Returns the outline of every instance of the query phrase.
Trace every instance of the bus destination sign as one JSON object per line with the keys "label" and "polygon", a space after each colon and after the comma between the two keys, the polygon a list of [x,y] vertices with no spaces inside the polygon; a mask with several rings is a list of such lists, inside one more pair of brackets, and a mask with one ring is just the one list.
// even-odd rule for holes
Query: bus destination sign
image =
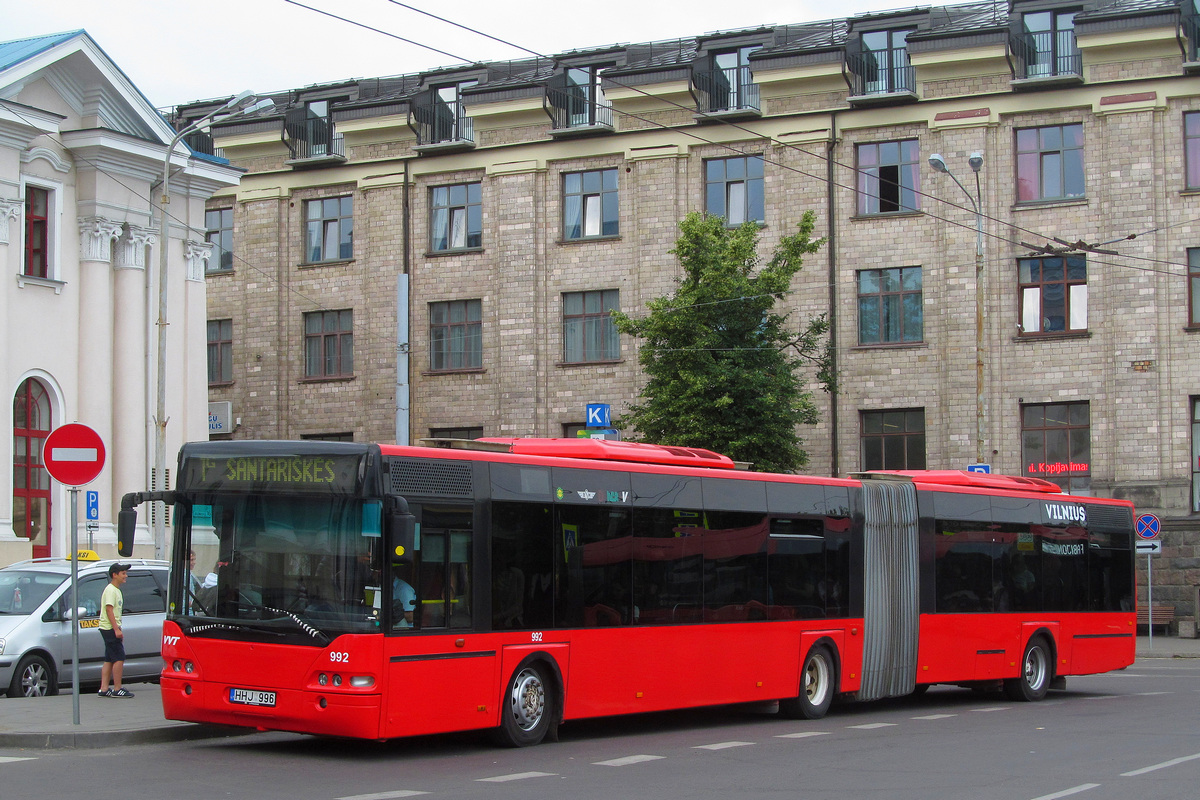
{"label": "bus destination sign", "polygon": [[315,492],[325,494],[352,494],[357,490],[361,459],[360,455],[307,455],[247,455],[218,458],[198,456],[185,461],[179,488],[188,491],[246,491]]}

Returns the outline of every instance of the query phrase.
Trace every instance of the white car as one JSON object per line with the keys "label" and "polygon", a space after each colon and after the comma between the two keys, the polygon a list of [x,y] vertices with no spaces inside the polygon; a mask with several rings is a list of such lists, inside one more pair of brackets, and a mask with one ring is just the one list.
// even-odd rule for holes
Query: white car
{"label": "white car", "polygon": [[[101,593],[109,581],[107,571],[113,560],[88,560],[81,556],[78,567],[79,583],[78,614],[71,614],[71,562],[65,558],[34,559],[20,562],[0,569],[0,694],[7,690],[9,698],[57,695],[60,686],[72,687],[72,624],[79,624],[79,673],[81,686],[99,684],[104,646],[99,630]],[[128,580],[123,587],[124,683],[158,678],[162,670],[161,646],[166,607],[168,562],[142,559],[123,559],[120,563],[129,564]]]}

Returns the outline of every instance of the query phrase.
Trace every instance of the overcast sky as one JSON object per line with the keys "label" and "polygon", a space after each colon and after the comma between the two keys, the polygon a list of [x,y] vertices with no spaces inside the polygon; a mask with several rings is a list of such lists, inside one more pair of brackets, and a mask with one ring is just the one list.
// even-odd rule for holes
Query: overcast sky
{"label": "overcast sky", "polygon": [[[531,54],[421,15],[387,0],[151,0],[0,0],[0,42],[84,28],[156,107],[164,108],[195,100],[232,95],[244,89],[269,92],[346,79],[411,73],[465,62],[521,59]],[[916,5],[898,0],[849,0],[843,4],[820,0],[607,0],[596,3],[571,3],[560,0],[460,0],[454,3],[406,0],[408,4],[536,52],[550,54],[614,44],[678,38],[716,31],[801,22]],[[383,31],[376,32],[303,8],[298,2]],[[439,53],[394,38],[401,37],[445,52]]]}

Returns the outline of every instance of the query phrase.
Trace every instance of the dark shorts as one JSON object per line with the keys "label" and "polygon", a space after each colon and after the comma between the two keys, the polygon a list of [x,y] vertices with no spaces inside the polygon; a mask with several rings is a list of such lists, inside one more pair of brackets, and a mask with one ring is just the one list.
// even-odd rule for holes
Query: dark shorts
{"label": "dark shorts", "polygon": [[113,630],[99,629],[105,644],[105,653],[103,661],[112,663],[125,661],[125,653],[123,640],[118,638]]}

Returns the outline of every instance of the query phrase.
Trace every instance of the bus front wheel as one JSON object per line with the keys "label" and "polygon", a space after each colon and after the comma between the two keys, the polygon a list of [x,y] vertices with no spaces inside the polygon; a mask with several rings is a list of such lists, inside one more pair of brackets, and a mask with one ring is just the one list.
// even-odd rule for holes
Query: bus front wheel
{"label": "bus front wheel", "polygon": [[554,711],[554,697],[552,685],[548,680],[546,667],[538,662],[526,662],[519,667],[509,682],[502,699],[501,718],[498,734],[499,743],[505,746],[518,747],[536,745],[544,739],[552,723]]}
{"label": "bus front wheel", "polygon": [[832,702],[835,691],[836,679],[836,667],[831,651],[824,645],[816,645],[808,652],[803,664],[800,691],[797,697],[780,701],[780,710],[785,716],[795,719],[819,719],[825,716]]}
{"label": "bus front wheel", "polygon": [[1005,692],[1009,698],[1015,701],[1033,702],[1042,700],[1046,695],[1053,677],[1053,664],[1048,643],[1043,636],[1034,636],[1027,645],[1021,663],[1021,673],[1016,679],[1005,679],[1004,684]]}

